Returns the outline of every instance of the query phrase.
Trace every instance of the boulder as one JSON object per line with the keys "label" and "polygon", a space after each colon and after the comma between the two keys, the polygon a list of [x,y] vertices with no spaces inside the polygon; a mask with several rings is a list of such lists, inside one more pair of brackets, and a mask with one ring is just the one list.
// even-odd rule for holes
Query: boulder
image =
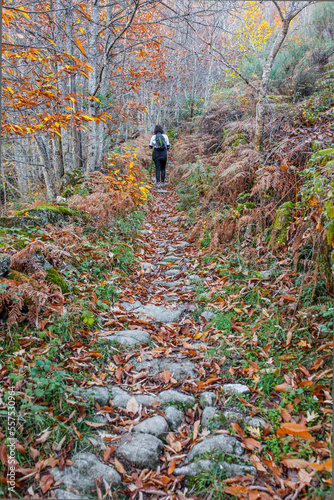
{"label": "boulder", "polygon": [[163,443],[156,437],[151,434],[138,433],[134,434],[129,434],[124,436],[116,453],[134,465],[143,468],[156,468],[159,464],[159,458],[163,450]]}
{"label": "boulder", "polygon": [[[117,471],[111,467],[101,462],[94,454],[87,452],[80,452],[72,458],[73,464],[72,466],[66,466],[62,471],[57,467],[50,469],[50,472],[53,476],[55,481],[62,481],[61,485],[64,487],[71,488],[83,493],[88,490],[96,489],[96,480],[100,475],[104,479],[112,486],[117,485],[121,482],[121,478]],[[81,494],[79,498],[84,498]]]}
{"label": "boulder", "polygon": [[[195,476],[199,473],[203,471],[208,471],[215,466],[215,462],[208,460],[202,459],[184,466],[175,468],[173,473],[176,475]],[[230,477],[239,476],[243,476],[247,474],[257,475],[256,468],[250,465],[240,464],[234,463],[230,463],[223,461],[218,463],[220,468],[225,473]]]}
{"label": "boulder", "polygon": [[61,489],[57,489],[55,492],[55,495],[58,500],[89,500],[88,497],[80,495],[78,495],[70,491]]}
{"label": "boulder", "polygon": [[212,437],[209,437],[198,443],[192,448],[186,459],[187,464],[192,461],[196,458],[206,453],[210,453],[216,451],[239,457],[244,454],[244,449],[236,438],[232,436],[220,435],[216,435]]}
{"label": "boulder", "polygon": [[5,277],[8,273],[10,269],[11,263],[11,258],[9,255],[0,253],[0,277]]}
{"label": "boulder", "polygon": [[183,412],[175,407],[176,406],[168,406],[164,411],[166,419],[170,428],[174,431],[178,429],[182,424],[183,420]]}
{"label": "boulder", "polygon": [[223,392],[226,394],[241,396],[250,392],[250,390],[247,385],[237,383],[235,384],[224,384],[223,388]]}
{"label": "boulder", "polygon": [[152,304],[142,305],[139,301],[135,301],[133,304],[126,302],[121,303],[122,307],[139,315],[139,318],[144,320],[151,321],[155,321],[164,323],[168,323],[177,322],[180,318],[185,308],[184,306],[172,309],[168,309],[161,306],[157,306]]}
{"label": "boulder", "polygon": [[110,397],[109,391],[106,388],[98,386],[93,386],[87,389],[79,387],[75,389],[74,395],[79,396],[86,401],[93,400],[91,401],[97,402],[100,406],[104,406],[108,405]]}
{"label": "boulder", "polygon": [[25,216],[34,216],[39,218],[42,220],[42,224],[45,225],[49,223],[51,224],[55,224],[58,222],[67,220],[68,217],[74,215],[74,212],[68,208],[64,206],[44,205],[39,205],[38,207],[19,211],[14,214],[18,217]]}
{"label": "boulder", "polygon": [[216,395],[215,393],[210,391],[205,391],[207,392],[203,392],[200,397],[200,403],[202,407],[212,407],[215,403],[216,399]]}
{"label": "boulder", "polygon": [[0,227],[9,228],[15,227],[16,228],[26,229],[28,225],[29,226],[41,226],[43,225],[43,221],[41,217],[23,216],[14,216],[10,217],[2,216],[4,217],[0,217]]}
{"label": "boulder", "polygon": [[104,337],[102,339],[112,342],[116,342],[122,345],[132,346],[137,345],[148,345],[151,340],[150,334],[145,331],[141,330],[124,330],[122,331],[117,331],[113,332],[112,336]]}
{"label": "boulder", "polygon": [[172,389],[168,389],[170,390],[163,391],[158,395],[157,399],[163,404],[168,403],[183,404],[193,406],[195,403],[195,398],[192,396]]}
{"label": "boulder", "polygon": [[179,360],[179,361],[169,358],[156,358],[152,360],[134,361],[134,365],[137,371],[144,369],[148,369],[150,373],[156,373],[160,371],[168,370],[177,381],[182,381],[189,378],[194,380],[197,376],[197,375],[194,369],[194,364],[190,361]]}
{"label": "boulder", "polygon": [[161,415],[157,415],[143,421],[138,424],[133,428],[133,432],[140,433],[151,434],[158,437],[167,434],[169,429],[167,421]]}

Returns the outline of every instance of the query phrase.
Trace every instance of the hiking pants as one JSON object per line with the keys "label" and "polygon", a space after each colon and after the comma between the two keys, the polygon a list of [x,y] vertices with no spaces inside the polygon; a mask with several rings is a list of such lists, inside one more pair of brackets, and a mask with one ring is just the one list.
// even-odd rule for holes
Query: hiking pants
{"label": "hiking pants", "polygon": [[165,181],[166,165],[167,160],[166,157],[160,157],[156,158],[155,157],[154,161],[156,169],[156,181],[157,183],[160,182],[164,183]]}

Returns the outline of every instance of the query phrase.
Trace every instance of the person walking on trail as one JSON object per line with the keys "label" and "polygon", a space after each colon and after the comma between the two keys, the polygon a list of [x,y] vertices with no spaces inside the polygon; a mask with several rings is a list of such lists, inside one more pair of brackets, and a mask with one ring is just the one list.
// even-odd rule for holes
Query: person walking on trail
{"label": "person walking on trail", "polygon": [[167,160],[167,152],[170,148],[170,145],[168,137],[163,131],[163,127],[160,125],[156,125],[154,132],[154,134],[151,138],[149,146],[154,151],[152,156],[156,171],[156,187],[160,188],[164,187],[165,183],[166,168]]}

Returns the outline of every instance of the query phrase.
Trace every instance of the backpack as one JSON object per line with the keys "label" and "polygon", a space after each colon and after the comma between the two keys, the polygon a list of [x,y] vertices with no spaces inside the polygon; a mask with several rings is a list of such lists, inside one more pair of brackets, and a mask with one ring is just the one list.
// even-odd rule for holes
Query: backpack
{"label": "backpack", "polygon": [[157,133],[155,136],[155,144],[154,148],[161,151],[165,150],[167,148],[167,144],[165,139],[161,133]]}

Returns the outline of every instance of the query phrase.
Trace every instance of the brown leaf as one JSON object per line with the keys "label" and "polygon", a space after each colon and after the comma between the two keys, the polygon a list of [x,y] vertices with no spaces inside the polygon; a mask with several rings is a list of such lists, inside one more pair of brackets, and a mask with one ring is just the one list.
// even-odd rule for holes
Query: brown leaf
{"label": "brown leaf", "polygon": [[88,421],[85,420],[86,425],[91,426],[89,427],[97,428],[102,427],[106,425],[105,423],[92,422]]}
{"label": "brown leaf", "polygon": [[284,435],[289,435],[298,436],[306,440],[307,441],[313,441],[313,437],[312,436],[309,432],[307,427],[306,426],[294,423],[284,423],[275,433],[279,436],[277,437],[282,437]]}
{"label": "brown leaf", "polygon": [[40,480],[39,485],[43,493],[46,493],[54,482],[54,479],[52,475],[50,474],[45,474],[47,475],[43,475]]}
{"label": "brown leaf", "polygon": [[245,437],[245,433],[238,423],[232,423],[231,426],[237,433],[238,434],[240,438],[244,439]]}
{"label": "brown leaf", "polygon": [[260,451],[261,451],[261,443],[256,440],[252,438],[247,438],[243,440],[242,444],[246,449],[251,450],[251,451],[256,449]]}
{"label": "brown leaf", "polygon": [[274,388],[275,391],[280,392],[289,392],[293,390],[293,389],[290,385],[286,383],[281,383],[283,384],[276,385]]}
{"label": "brown leaf", "polygon": [[197,439],[199,434],[200,420],[198,420],[194,423],[193,430],[193,441],[195,441]]}
{"label": "brown leaf", "polygon": [[292,458],[288,457],[280,460],[281,464],[288,468],[292,468],[299,469],[307,467],[309,464],[310,463],[303,459]]}
{"label": "brown leaf", "polygon": [[162,382],[165,382],[163,383],[168,384],[170,380],[171,376],[171,375],[170,371],[166,370],[165,370],[157,374],[156,377],[156,378]]}
{"label": "brown leaf", "polygon": [[116,448],[112,445],[110,446],[108,446],[104,451],[103,456],[103,460],[107,462],[109,459],[111,455],[115,449]]}
{"label": "brown leaf", "polygon": [[262,472],[266,472],[266,470],[262,464],[260,458],[253,454],[252,456],[251,454],[250,460],[254,466],[257,470],[257,471]]}
{"label": "brown leaf", "polygon": [[43,433],[40,437],[35,440],[35,444],[36,443],[40,444],[45,442],[51,434],[51,430],[47,430],[43,432]]}
{"label": "brown leaf", "polygon": [[5,442],[3,442],[0,446],[0,459],[3,465],[7,465],[7,454]]}
{"label": "brown leaf", "polygon": [[115,458],[114,463],[115,466],[118,472],[123,475],[126,475],[126,471],[122,464],[116,459],[118,458]]}
{"label": "brown leaf", "polygon": [[39,456],[39,451],[31,446],[30,447],[30,451],[31,455],[34,460]]}

